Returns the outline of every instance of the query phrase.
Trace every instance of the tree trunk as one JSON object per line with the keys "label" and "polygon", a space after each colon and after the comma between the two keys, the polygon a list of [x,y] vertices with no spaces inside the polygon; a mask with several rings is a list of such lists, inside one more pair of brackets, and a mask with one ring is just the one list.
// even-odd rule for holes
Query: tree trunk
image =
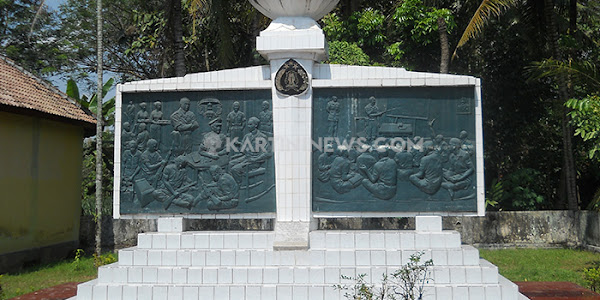
{"label": "tree trunk", "polygon": [[[565,193],[560,197],[566,197],[566,200],[568,209],[573,211],[578,210],[578,201],[576,181],[576,169],[574,160],[572,143],[573,131],[570,125],[570,118],[568,114],[568,110],[563,104],[569,99],[568,90],[568,80],[564,73],[557,76],[557,81],[559,93],[559,104],[563,107],[561,120],[563,145],[563,165],[561,178],[564,178]],[[549,43],[553,58],[557,60],[562,59],[558,44],[558,28],[556,24],[554,13],[554,6],[552,0],[544,0],[544,6],[548,27]]]}
{"label": "tree trunk", "polygon": [[95,196],[96,204],[96,234],[95,238],[96,244],[95,251],[97,256],[101,256],[102,216],[102,202],[103,198],[102,181],[102,168],[103,164],[102,157],[103,149],[102,144],[103,122],[102,106],[103,94],[102,96],[103,84],[103,38],[102,25],[103,21],[102,16],[102,0],[97,0],[97,99],[97,106],[96,119],[97,123],[96,128],[96,192]]}
{"label": "tree trunk", "polygon": [[440,57],[440,73],[445,74],[449,73],[449,60],[450,60],[448,36],[447,31],[447,25],[444,19],[440,17],[437,21],[438,25],[438,30],[440,37],[441,56]]}
{"label": "tree trunk", "polygon": [[182,20],[182,11],[181,0],[173,0],[173,7],[172,24],[174,41],[175,53],[174,61],[175,73],[177,77],[181,77],[185,76],[186,72],[183,37]]}

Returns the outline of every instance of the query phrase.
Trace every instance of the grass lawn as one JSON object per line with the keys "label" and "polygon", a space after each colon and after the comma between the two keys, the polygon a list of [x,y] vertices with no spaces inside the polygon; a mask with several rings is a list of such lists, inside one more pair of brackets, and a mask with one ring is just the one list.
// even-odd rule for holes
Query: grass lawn
{"label": "grass lawn", "polygon": [[4,274],[0,279],[0,284],[4,292],[0,296],[0,300],[8,299],[53,286],[69,282],[82,282],[91,280],[97,277],[97,269],[94,265],[94,261],[92,257],[82,257],[77,265],[73,259],[51,264],[33,267],[25,270],[17,274]]}
{"label": "grass lawn", "polygon": [[587,251],[566,249],[503,249],[501,250],[480,250],[480,256],[498,266],[500,274],[512,281],[567,281],[576,283],[584,287],[587,287],[583,279],[583,269],[593,267],[593,262],[600,263],[600,253],[596,253]]}

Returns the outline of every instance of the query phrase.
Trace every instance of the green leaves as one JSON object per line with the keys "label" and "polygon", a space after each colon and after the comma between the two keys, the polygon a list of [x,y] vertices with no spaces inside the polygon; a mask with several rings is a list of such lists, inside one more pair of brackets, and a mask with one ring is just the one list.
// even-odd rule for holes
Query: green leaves
{"label": "green leaves", "polygon": [[600,96],[596,95],[590,95],[581,99],[570,99],[564,105],[572,110],[568,113],[571,118],[571,123],[575,128],[575,136],[580,136],[584,141],[589,142],[587,151],[589,159],[597,158],[596,154],[600,149]]}
{"label": "green leaves", "polygon": [[[67,82],[66,94],[70,97],[77,101],[81,106],[91,111],[92,113],[96,114],[97,110],[97,97],[95,93],[90,99],[85,95],[81,96],[77,84],[73,79],[69,79]],[[115,97],[103,102],[102,107],[102,113],[104,121],[104,126],[110,126],[114,125],[115,101]],[[105,97],[114,84],[114,80],[115,79],[111,78],[103,85],[102,92],[103,97]]]}
{"label": "green leaves", "polygon": [[446,21],[448,34],[456,27],[453,16],[450,10],[446,9],[438,9],[433,7],[425,6],[421,0],[405,0],[396,9],[393,15],[394,26],[403,31],[409,30],[411,34],[410,38],[419,43],[427,45],[433,42],[435,35],[432,36],[431,33],[437,33],[438,27],[438,19],[442,18]]}
{"label": "green leaves", "polygon": [[483,29],[484,25],[493,17],[497,17],[501,15],[505,10],[516,5],[517,1],[515,0],[483,0],[471,19],[469,23],[465,29],[459,41],[452,57],[454,58],[456,56],[457,50],[472,38],[479,34]]}
{"label": "green leaves", "polygon": [[364,53],[360,47],[354,43],[350,43],[343,41],[333,41],[329,43],[329,63],[334,64],[357,65],[365,66],[370,64],[369,57]]}

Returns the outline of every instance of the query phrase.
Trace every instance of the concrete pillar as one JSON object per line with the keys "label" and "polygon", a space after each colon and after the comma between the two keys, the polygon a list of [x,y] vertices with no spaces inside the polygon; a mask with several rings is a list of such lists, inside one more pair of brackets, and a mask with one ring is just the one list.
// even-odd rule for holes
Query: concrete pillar
{"label": "concrete pillar", "polygon": [[[314,64],[326,58],[326,42],[325,37],[321,29],[315,21],[306,17],[283,17],[275,19],[267,29],[263,31],[257,39],[257,50],[270,61],[272,84],[274,147],[276,178],[277,212],[275,227],[276,236],[274,243],[274,250],[285,250],[308,249],[309,245],[309,231],[316,228],[316,223],[312,216],[311,201],[311,194],[312,114],[312,90],[311,83]],[[309,84],[307,90],[297,95],[285,95],[276,90],[275,84],[276,74],[284,63],[290,59],[295,60],[307,72]]]}

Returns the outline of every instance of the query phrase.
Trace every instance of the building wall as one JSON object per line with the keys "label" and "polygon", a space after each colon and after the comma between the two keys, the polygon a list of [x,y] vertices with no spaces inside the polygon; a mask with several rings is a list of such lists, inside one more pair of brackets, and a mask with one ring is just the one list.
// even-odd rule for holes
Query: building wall
{"label": "building wall", "polygon": [[82,148],[83,128],[59,122],[22,115],[0,112],[0,256],[5,254],[66,243],[78,240],[79,223],[81,206]]}

